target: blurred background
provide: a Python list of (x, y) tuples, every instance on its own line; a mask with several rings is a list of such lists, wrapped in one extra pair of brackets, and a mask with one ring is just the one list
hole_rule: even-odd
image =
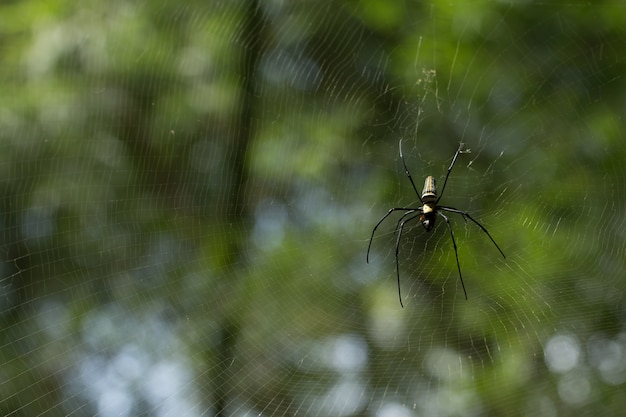
[[(626, 307), (624, 302), (626, 250), (626, 143), (623, 137), (626, 109), (626, 4), (619, 2), (360, 1), (130, 1), (22, 0), (0, 4), (0, 223), (0, 416), (581, 416), (618, 415), (626, 406)], [(429, 234), (416, 221), (408, 223), (397, 247), (404, 309), (397, 298), (394, 230), (401, 214), (394, 213), (376, 230), (367, 264), (366, 254), (373, 227), (389, 208), (420, 206), (399, 158), (399, 140), (419, 192), (427, 175), (434, 175), (440, 187), (457, 148), (464, 143), (440, 204), (466, 210), (486, 227), (507, 256), (505, 260), (477, 225), (449, 212), (468, 298), (464, 298), (448, 228), (441, 219)]]

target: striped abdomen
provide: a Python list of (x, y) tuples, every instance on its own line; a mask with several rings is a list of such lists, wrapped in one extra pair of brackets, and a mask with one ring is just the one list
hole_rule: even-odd
[(435, 180), (433, 176), (428, 176), (425, 180), (424, 187), (422, 193), (422, 201), (424, 204), (433, 203), (437, 200)]

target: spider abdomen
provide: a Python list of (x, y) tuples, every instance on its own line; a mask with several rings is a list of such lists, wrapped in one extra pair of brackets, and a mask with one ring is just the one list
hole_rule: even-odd
[(424, 187), (422, 193), (422, 201), (425, 206), (430, 203), (435, 203), (437, 199), (436, 190), (435, 180), (433, 176), (428, 176), (425, 180)]

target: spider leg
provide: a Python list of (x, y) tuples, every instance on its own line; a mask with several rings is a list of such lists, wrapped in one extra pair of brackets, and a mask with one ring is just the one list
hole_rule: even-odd
[(468, 299), (466, 290), (462, 276), (459, 260), (457, 247), (454, 236), (452, 228), (449, 221), (448, 217), (441, 213), (442, 212), (437, 211), (437, 214), (442, 217), (445, 221), (449, 230), (454, 248), (458, 272), (459, 272), (459, 277), (461, 282), (465, 297), (466, 301)]
[(400, 139), (399, 144), (399, 152), (400, 158), (403, 164), (405, 172), (405, 174), (408, 178), (409, 179), (414, 190), (422, 205), (424, 204), (421, 196), (417, 189), (413, 179), (407, 166), (404, 159), (402, 149), (402, 139)]
[(437, 209), (449, 212), (460, 214), (466, 219), (469, 219), (484, 231), (495, 246), (499, 251), (506, 260), (506, 256), (485, 227), (480, 223), (476, 220), (467, 212), (462, 211), (455, 208), (442, 206), (437, 206)]
[(444, 193), (447, 182), (450, 174), (456, 162), (458, 156), (461, 152), (464, 144), (461, 142), (452, 160), (451, 164), (448, 169), (447, 172), (441, 191), (435, 203), (436, 205), (442, 197)]
[[(400, 303), (402, 308), (404, 307), (401, 296), (401, 289), (399, 267), (399, 247), (400, 241), (403, 231), (404, 225), (408, 222), (419, 217), (421, 215), (421, 211), (420, 213), (414, 215), (404, 220), (399, 223), (398, 234), (396, 240), (395, 253), (395, 257), (397, 278), (398, 294)], [(403, 217), (407, 217), (406, 213)], [(415, 209), (412, 210), (415, 211)]]
[(421, 206), (420, 208), (412, 209), (403, 214), (398, 220), (396, 224), (396, 227), (394, 233), (397, 233), (399, 229), (401, 223), (406, 217), (411, 215), (417, 212), (421, 213), (419, 214), (423, 213)]
[[(388, 211), (377, 223), (374, 227), (369, 241), (366, 258), (367, 263), (369, 263), (369, 255), (371, 247), (372, 242), (375, 232), (381, 223), (390, 215), (395, 211), (402, 211), (411, 212), (417, 210), (414, 208), (409, 208), (395, 207), (397, 208), (392, 208), (388, 210)], [(406, 213), (400, 218), (402, 218), (407, 215)]]

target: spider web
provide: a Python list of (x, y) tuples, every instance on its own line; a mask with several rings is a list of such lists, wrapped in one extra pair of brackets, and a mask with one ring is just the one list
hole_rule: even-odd
[[(626, 337), (623, 305), (625, 250), (624, 92), (626, 7), (616, 3), (434, 2), (213, 2), (57, 2), (24, 1), (1, 6), (3, 46), (0, 168), (3, 186), (0, 299), (0, 415), (149, 416), (306, 415), (315, 416), (612, 415), (626, 406), (620, 387), (626, 380)], [(369, 264), (364, 261), (372, 227), (390, 207), (417, 207), (420, 203), (402, 169), (398, 141), (419, 191), (427, 174), (436, 177), (440, 191), (455, 150), (464, 143), (440, 203), (466, 211), (487, 228), (506, 255), (505, 260), (477, 225), (449, 212), (468, 298), (464, 300), (449, 232), (441, 218), (429, 234), (415, 221), (408, 223), (398, 248), (404, 310), (398, 302), (395, 265), (396, 212), (377, 229)]]

